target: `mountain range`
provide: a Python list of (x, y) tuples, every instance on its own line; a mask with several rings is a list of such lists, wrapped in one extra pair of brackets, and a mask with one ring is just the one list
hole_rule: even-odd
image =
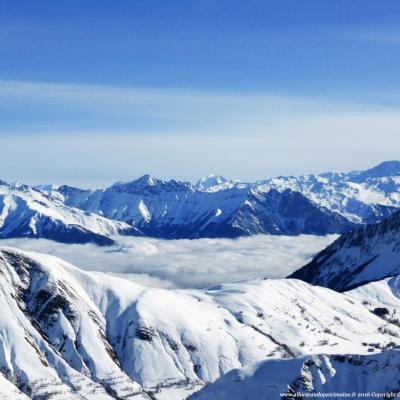
[(194, 185), (186, 182), (164, 181), (146, 175), (132, 182), (119, 182), (105, 189), (86, 190), (67, 186), (48, 185), (32, 187), (0, 181), (0, 237), (42, 237), (67, 242), (95, 242), (99, 244), (110, 244), (114, 234), (142, 235), (166, 239), (216, 237), (233, 237), (263, 234), (283, 235), (344, 233), (364, 225), (378, 222), (400, 209), (400, 161), (386, 161), (369, 170), (344, 173), (331, 173), (273, 178), (250, 183), (229, 180), (219, 176), (210, 176), (200, 180)]

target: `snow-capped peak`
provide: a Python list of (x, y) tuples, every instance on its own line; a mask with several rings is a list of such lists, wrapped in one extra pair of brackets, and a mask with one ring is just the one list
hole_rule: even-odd
[(114, 183), (113, 186), (116, 187), (126, 187), (135, 186), (139, 187), (148, 186), (153, 186), (160, 182), (159, 180), (152, 177), (148, 174), (146, 174), (136, 179), (127, 181), (119, 181)]
[(220, 185), (228, 181), (229, 180), (224, 177), (219, 175), (209, 174), (208, 176), (200, 178), (196, 183), (195, 186), (198, 189), (208, 189), (218, 185)]
[(182, 182), (174, 180), (165, 181), (160, 179), (154, 178), (147, 174), (135, 180), (131, 181), (122, 181), (118, 182), (111, 186), (112, 190), (120, 193), (141, 194), (148, 192), (160, 195), (165, 191), (171, 192), (174, 191), (182, 191), (193, 190), (191, 185), (186, 182)]
[(231, 189), (236, 187), (240, 187), (242, 188), (250, 186), (250, 185), (242, 182), (238, 180), (230, 180), (220, 175), (211, 174), (201, 178), (194, 184), (194, 188), (199, 191), (206, 192), (216, 192), (222, 190)]
[(138, 183), (142, 183), (145, 184), (149, 186), (154, 186), (157, 182), (158, 180), (152, 177), (148, 174), (146, 174), (144, 175), (135, 181)]

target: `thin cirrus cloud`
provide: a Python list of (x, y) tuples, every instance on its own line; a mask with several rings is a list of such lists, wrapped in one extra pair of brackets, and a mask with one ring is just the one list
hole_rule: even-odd
[(365, 168), (386, 159), (396, 159), (400, 150), (397, 138), (400, 115), (397, 107), (356, 102), (251, 93), (147, 88), (131, 88), (33, 82), (0, 81), (0, 143), (2, 150), (0, 161), (1, 178), (10, 181), (18, 180), (27, 183), (65, 183), (80, 186), (104, 186), (118, 180), (132, 179), (147, 172), (163, 179), (172, 178), (192, 181), (210, 173), (218, 173), (230, 177), (249, 181), (269, 176)]
[(323, 236), (302, 235), (295, 237), (260, 235), (235, 239), (164, 240), (149, 238), (123, 237), (116, 238), (117, 244), (112, 247), (100, 247), (90, 244), (63, 244), (43, 239), (6, 239), (1, 241), (1, 245), (14, 247), (25, 250), (47, 253), (57, 256), (82, 269), (117, 274), (133, 280), (146, 286), (170, 288), (199, 288), (225, 282), (232, 282), (257, 278), (283, 278), (310, 261), (311, 257), (331, 243), (337, 236), (333, 235)]
[(294, 118), (305, 115), (312, 109), (316, 113), (339, 112), (355, 107), (351, 105), (340, 106), (326, 102), (296, 97), (251, 93), (217, 92), (210, 91), (146, 88), (129, 88), (108, 86), (82, 85), (37, 82), (0, 81), (0, 111), (2, 118), (0, 128), (0, 133), (70, 133), (114, 133), (119, 132), (132, 134), (166, 132), (195, 133), (213, 133), (242, 132), (244, 128), (261, 129), (285, 116), (290, 115)]

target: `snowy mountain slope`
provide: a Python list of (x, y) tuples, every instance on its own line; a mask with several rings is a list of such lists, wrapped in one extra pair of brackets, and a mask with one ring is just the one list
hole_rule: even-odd
[[(88, 398), (87, 392), (97, 391), (97, 397), (118, 392), (119, 398), (129, 398), (129, 394), (140, 393), (140, 385), (157, 399), (170, 398), (168, 394), (178, 390), (190, 394), (195, 388), (215, 380), (232, 369), (250, 365), (268, 358), (287, 358), (309, 354), (359, 353), (364, 354), (400, 346), (400, 327), (394, 323), (396, 303), (392, 298), (393, 305), (384, 302), (389, 314), (382, 315), (374, 309), (380, 307), (375, 291), (383, 287), (368, 287), (370, 303), (356, 293), (342, 294), (321, 287), (314, 287), (298, 280), (263, 280), (215, 286), (204, 290), (170, 290), (146, 288), (130, 281), (94, 272), (84, 272), (55, 257), (6, 248), (0, 250), (0, 305), (2, 312), (0, 323), (0, 371), (24, 393), (39, 395), (42, 390), (53, 393), (49, 398), (57, 398), (57, 393), (77, 393)], [(371, 284), (398, 287), (388, 281)]]
[(262, 233), (292, 235), (303, 233), (312, 234), (322, 234), (343, 232), (355, 226), (344, 217), (312, 202), (300, 193), (289, 190), (279, 191), (275, 190), (265, 191), (238, 185), (224, 190), (206, 191), (198, 190), (189, 184), (173, 181), (165, 182), (146, 176), (128, 183), (118, 183), (104, 190), (86, 191), (64, 186), (49, 195), (62, 200), (67, 205), (133, 224), (146, 235), (164, 238), (234, 237)]
[(400, 275), (400, 211), (379, 223), (361, 228), (343, 235), (325, 249), (315, 256), (311, 262), (292, 274), (291, 278), (301, 279), (312, 284), (328, 287), (338, 291), (342, 291), (390, 276)]
[(92, 214), (67, 206), (57, 199), (51, 199), (44, 193), (24, 185), (13, 185), (1, 184), (0, 189), (0, 238), (25, 237), (36, 237), (52, 239), (56, 241), (77, 243), (94, 242), (101, 245), (114, 242), (107, 236), (119, 234), (137, 234), (137, 229), (123, 222), (109, 220), (96, 214)]
[(69, 284), (69, 276), (63, 276), (60, 269), (52, 268), (51, 273), (42, 265), (20, 253), (9, 251), (2, 251), (0, 257), (1, 278), (0, 283), (0, 297), (2, 314), (0, 333), (0, 361), (2, 374), (22, 391), (33, 398), (59, 399), (82, 399), (115, 398), (115, 396), (147, 399), (140, 386), (121, 371), (111, 347), (105, 337), (105, 321), (79, 286)]
[(249, 188), (251, 184), (242, 182), (235, 180), (229, 180), (222, 176), (210, 174), (206, 177), (199, 179), (194, 186), (196, 190), (208, 192), (212, 192), (229, 189), (236, 187), (237, 188)]
[(228, 180), (226, 178), (210, 176), (201, 180), (196, 184), (196, 189), (213, 192), (235, 187), (257, 188), (261, 192), (273, 189), (281, 191), (288, 189), (300, 192), (312, 201), (320, 205), (340, 214), (355, 223), (372, 223), (377, 222), (390, 215), (400, 207), (400, 161), (385, 161), (374, 167), (363, 171), (354, 171), (347, 173), (339, 173), (329, 172), (316, 175), (312, 174), (299, 176), (283, 176), (258, 181), (254, 183), (246, 183)]
[(301, 399), (307, 398), (312, 394), (321, 394), (316, 396), (331, 400), (344, 397), (355, 397), (359, 394), (371, 393), (368, 397), (395, 398), (389, 393), (398, 393), (400, 389), (400, 350), (391, 350), (379, 354), (369, 355), (324, 355), (301, 357), (285, 360), (268, 360), (245, 368), (233, 370), (199, 392), (192, 395), (190, 400), (248, 400), (252, 399), (267, 400), (288, 400), (292, 398)]
[(11, 382), (7, 379), (0, 373), (0, 399), (3, 400), (28, 400), (29, 398), (28, 396), (23, 393)]
[[(346, 294), (357, 300), (361, 300), (366, 307), (372, 312), (394, 325), (400, 325), (400, 307), (399, 309), (400, 301), (400, 276), (396, 276), (367, 284), (348, 291)], [(379, 309), (378, 312), (375, 310)]]
[[(7, 191), (19, 192), (12, 195), (23, 198), (19, 203), (23, 209), (11, 214), (7, 221), (10, 229), (5, 229), (7, 235), (22, 236), (26, 235), (53, 238), (63, 241), (88, 241), (89, 231), (95, 234), (106, 236), (116, 232), (138, 234), (167, 239), (212, 237), (236, 237), (262, 233), (282, 235), (343, 233), (364, 224), (380, 221), (400, 209), (400, 161), (388, 161), (368, 170), (348, 173), (328, 173), (295, 177), (281, 177), (249, 183), (229, 180), (220, 176), (211, 176), (201, 179), (195, 185), (185, 182), (158, 180), (147, 175), (130, 182), (119, 182), (106, 189), (84, 190), (67, 186), (41, 185), (31, 188), (25, 185), (8, 185), (3, 182), (0, 187)], [(27, 201), (20, 193), (29, 194), (35, 204), (41, 203), (56, 212), (57, 217), (35, 207), (28, 219), (20, 221), (20, 215), (25, 215)], [(38, 223), (32, 214), (39, 215), (42, 222)], [(105, 238), (92, 239), (101, 242), (110, 240)], [(115, 221), (116, 226), (109, 220), (124, 221), (126, 225)], [(8, 206), (2, 203), (2, 209), (8, 210)], [(85, 214), (89, 212), (104, 218)], [(2, 195), (11, 197), (8, 192)], [(77, 208), (85, 212), (80, 214)]]
[[(308, 398), (307, 393), (324, 394), (316, 396), (333, 400), (339, 397), (334, 393), (347, 393), (349, 398), (356, 394), (370, 393), (369, 397), (396, 398), (395, 394), (400, 392), (400, 352), (399, 348), (389, 350), (381, 347), (381, 343), (377, 342), (373, 343), (364, 342), (372, 353), (372, 348), (384, 350), (383, 352), (369, 355), (349, 354), (347, 352), (338, 354), (305, 356), (288, 359), (270, 359), (241, 368), (233, 370), (191, 396), (189, 400), (209, 400), (213, 399), (226, 400), (238, 400), (257, 399), (274, 400), (295, 398), (299, 399)], [(345, 293), (351, 298), (361, 302), (374, 314), (378, 316), (388, 323), (382, 330), (389, 332), (393, 327), (400, 327), (400, 277), (398, 276), (367, 284)]]
[(400, 207), (400, 161), (386, 161), (373, 168), (363, 171), (355, 171), (348, 173), (325, 173), (318, 175), (307, 175), (295, 177), (282, 177), (256, 182), (255, 186), (262, 190), (268, 191), (272, 188), (280, 190), (290, 189), (301, 193), (314, 202), (340, 214), (355, 223), (375, 223), (390, 215)]
[(400, 176), (400, 161), (393, 160), (391, 161), (385, 161), (372, 168), (368, 169), (364, 171), (354, 171), (348, 174), (347, 175), (347, 179), (356, 182), (372, 182), (376, 179), (390, 177)]

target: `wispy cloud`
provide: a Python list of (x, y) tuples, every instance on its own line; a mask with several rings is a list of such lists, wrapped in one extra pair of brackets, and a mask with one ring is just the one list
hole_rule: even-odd
[(372, 104), (359, 104), (348, 101), (341, 102), (324, 99), (268, 94), (223, 92), (211, 91), (146, 88), (138, 88), (34, 82), (0, 81), (0, 134), (17, 133), (85, 133), (89, 132), (104, 133), (113, 133), (120, 132), (133, 134), (138, 133), (165, 132), (185, 132), (212, 133), (241, 132), (249, 128), (258, 132), (262, 132), (288, 118), (294, 120), (306, 116), (362, 114), (366, 112), (380, 113), (389, 111)]
[(42, 239), (9, 239), (0, 241), (0, 245), (16, 247), (22, 249), (52, 254), (62, 258), (83, 269), (101, 271), (121, 275), (145, 285), (159, 287), (188, 287), (195, 288), (204, 287), (219, 283), (244, 280), (261, 277), (276, 278), (284, 277), (303, 265), (315, 254), (333, 241), (335, 236), (324, 237), (305, 235), (293, 237), (259, 235), (252, 237), (235, 239), (163, 240), (148, 238), (118, 238), (118, 244), (111, 248), (98, 247), (94, 245), (68, 245)]
[[(129, 88), (32, 82), (14, 82), (0, 81), (0, 144), (2, 151), (0, 162), (1, 177), (6, 180), (17, 180), (33, 183), (53, 182), (95, 186), (109, 184), (117, 180), (134, 178), (143, 173), (150, 173), (159, 177), (192, 180), (209, 173), (219, 173), (239, 179), (248, 180), (283, 174), (294, 174), (368, 167), (385, 159), (398, 158), (400, 144), (397, 139), (400, 116), (398, 107), (373, 104), (373, 102), (356, 102), (277, 95), (146, 88)], [(375, 144), (379, 136), (379, 147)]]
[(1, 81), (0, 86), (0, 114), (3, 118), (0, 127), (0, 133), (15, 132), (25, 133), (50, 132), (86, 132), (109, 133), (121, 132), (133, 134), (137, 133), (166, 132), (196, 132), (208, 133), (211, 127), (215, 130), (220, 128), (229, 129), (235, 126), (238, 121), (248, 124), (255, 121), (273, 116), (277, 110), (291, 109), (295, 111), (305, 100), (297, 100), (276, 96), (262, 96), (255, 94), (237, 94), (187, 90), (142, 88), (125, 88), (101, 86), (61, 84), (34, 82), (9, 82)]

